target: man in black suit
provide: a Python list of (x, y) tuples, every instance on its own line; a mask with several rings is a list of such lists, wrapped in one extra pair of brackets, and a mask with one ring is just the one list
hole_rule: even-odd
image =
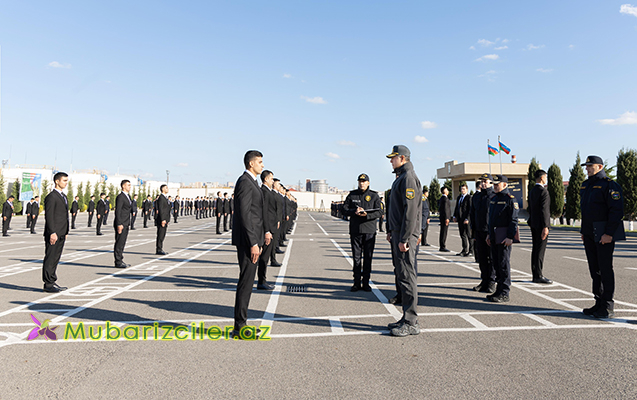
[[(238, 179), (235, 186), (236, 221), (232, 234), (232, 244), (236, 247), (240, 272), (235, 299), (234, 322), (233, 336), (242, 338), (246, 338), (247, 334), (242, 331), (247, 325), (247, 314), (258, 261), (264, 244), (269, 245), (273, 239), (271, 234), (265, 235), (263, 220), (264, 213), (263, 194), (256, 177), (263, 171), (263, 155), (259, 151), (251, 150), (244, 155), (244, 163), (246, 170)], [(252, 335), (252, 340), (257, 335)]]
[(92, 220), (94, 215), (95, 209), (95, 196), (91, 195), (87, 210), (88, 214), (88, 227), (90, 228), (92, 225)]
[(274, 258), (275, 254), (284, 254), (285, 252), (280, 248), (281, 246), (285, 247), (282, 239), (283, 235), (282, 231), (285, 218), (285, 201), (281, 193), (282, 188), (281, 187), (280, 181), (278, 178), (274, 178), (274, 185), (273, 185), (275, 196), (277, 203), (278, 221), (280, 221), (279, 230), (278, 228), (277, 234), (274, 238), (275, 244), (274, 254), (272, 259), (272, 265), (280, 264)]
[(103, 225), (105, 225), (107, 224), (107, 220), (110, 212), (110, 197), (108, 194), (105, 198), (105, 203), (106, 207), (104, 216), (103, 217)]
[(538, 170), (535, 174), (535, 179), (536, 183), (529, 196), (529, 225), (531, 229), (532, 239), (531, 268), (534, 283), (551, 284), (551, 280), (543, 276), (543, 262), (546, 249), (550, 223), (550, 199), (548, 191), (545, 187), (547, 183), (547, 173), (543, 170)]
[(147, 221), (150, 219), (151, 215), (151, 211), (153, 207), (153, 203), (150, 195), (148, 195), (147, 198), (142, 205), (142, 209), (144, 220), (144, 228), (147, 228)]
[(230, 229), (233, 229), (233, 225), (234, 209), (234, 193), (233, 193), (230, 198), (229, 201), (229, 213), (230, 225)]
[(97, 209), (97, 221), (96, 234), (99, 236), (103, 235), (101, 232), (101, 227), (105, 222), (106, 209), (107, 209), (106, 197), (105, 193), (101, 193), (100, 196), (100, 200), (98, 201), (96, 209)]
[(421, 246), (431, 246), (427, 241), (428, 228), (430, 221), (430, 207), (428, 199), (429, 194), (427, 185), (423, 186), (422, 203), (421, 231)]
[(179, 196), (176, 196), (174, 201), (173, 204), (173, 213), (174, 223), (178, 223), (177, 220), (177, 216), (178, 218), (179, 214), (181, 203)]
[(277, 209), (278, 205), (275, 196), (278, 196), (273, 190), (274, 177), (272, 172), (268, 170), (263, 170), (260, 176), (262, 182), (261, 189), (263, 193), (263, 224), (266, 237), (270, 238), (269, 244), (264, 245), (259, 260), (258, 269), (257, 273), (258, 281), (257, 290), (270, 290), (274, 289), (274, 285), (268, 284), (266, 276), (267, 265), (273, 254), (275, 243), (273, 239), (276, 235), (280, 227), (280, 223), (277, 219)]
[(166, 234), (168, 224), (170, 220), (170, 210), (171, 208), (168, 199), (168, 187), (166, 184), (162, 184), (160, 188), (161, 193), (157, 198), (155, 202), (155, 224), (157, 228), (156, 247), (156, 255), (164, 255), (168, 254), (163, 250), (163, 244)]
[(32, 204), (34, 200), (32, 197), (29, 202), (27, 204), (25, 208), (26, 222), (26, 227), (27, 229), (30, 228), (30, 224), (31, 218), (30, 219)]
[(136, 193), (133, 197), (131, 205), (131, 215), (130, 230), (135, 230), (134, 226), (135, 220), (136, 222), (136, 217), (138, 210), (137, 202), (138, 200), (138, 196)]
[(468, 189), (466, 184), (460, 187), (461, 194), (457, 197), (454, 213), (454, 222), (458, 222), (459, 233), (462, 243), (462, 251), (456, 255), (464, 257), (469, 256), (473, 254), (472, 244), (470, 238), (470, 223), (471, 197), (468, 193)]
[(71, 217), (72, 215), (71, 224), (71, 229), (76, 229), (75, 224), (75, 222), (79, 208), (79, 202), (78, 204), (79, 197), (75, 196), (71, 206)]
[(114, 228), (115, 232), (114, 257), (114, 263), (116, 268), (125, 268), (131, 266), (123, 262), (123, 253), (129, 231), (131, 221), (132, 209), (132, 202), (130, 195), (131, 184), (129, 180), (122, 180), (120, 185), (122, 192), (116, 197), (115, 204)]
[(13, 214), (14, 206), (13, 207), (14, 196), (11, 195), (3, 205), (2, 212), (2, 216), (3, 220), (2, 229), (3, 236), (6, 237), (10, 236), (8, 233), (10, 222), (12, 218)]
[(223, 199), (221, 196), (221, 192), (217, 192), (217, 197), (215, 205), (216, 223), (216, 232), (217, 234), (221, 234), (221, 218), (223, 214), (223, 210), (224, 208), (223, 203)]
[(441, 252), (447, 252), (451, 251), (446, 248), (446, 242), (448, 230), (451, 214), (450, 202), (448, 198), (448, 190), (445, 186), (441, 190), (442, 195), (439, 201), (438, 210), (439, 208), (440, 228), (440, 233), (439, 237), (440, 249)]
[(230, 201), (228, 197), (228, 192), (224, 193), (223, 208), (223, 222), (224, 232), (228, 232), (228, 218), (230, 211)]
[(199, 196), (197, 196), (194, 201), (194, 206), (195, 218), (196, 220), (199, 219), (199, 210), (200, 206), (199, 205), (200, 203)]
[(32, 202), (30, 221), (30, 233), (32, 234), (36, 234), (35, 229), (40, 210), (39, 197), (40, 196), (35, 196), (33, 204)]
[(44, 284), (43, 291), (49, 293), (57, 293), (68, 288), (57, 285), (56, 271), (58, 264), (62, 254), (66, 238), (69, 232), (69, 212), (67, 196), (62, 192), (68, 186), (68, 175), (63, 172), (57, 172), (54, 177), (55, 188), (47, 196), (45, 200), (45, 227), (44, 231), (45, 251), (45, 256), (43, 260), (43, 270), (42, 277)]

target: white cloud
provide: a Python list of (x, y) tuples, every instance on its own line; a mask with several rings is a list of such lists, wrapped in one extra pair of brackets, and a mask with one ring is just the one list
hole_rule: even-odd
[(470, 46), (469, 50), (470, 49), (471, 50), (475, 50), (475, 46)]
[(433, 129), (437, 127), (437, 125), (435, 122), (429, 121), (422, 121), (421, 123), (421, 127), (424, 129)]
[(180, 162), (182, 163), (178, 163), (177, 162), (176, 167), (188, 167), (188, 163)]
[(326, 102), (322, 97), (315, 97), (311, 98), (306, 96), (301, 96), (300, 98), (305, 100), (308, 102), (315, 104), (327, 104), (327, 100)]
[(528, 44), (526, 48), (528, 50), (533, 50), (540, 49), (545, 47), (545, 45), (538, 45)]
[(553, 69), (537, 68), (539, 69), (536, 69), (537, 72), (548, 73), (554, 72), (553, 71)]
[(572, 44), (568, 46), (570, 50), (573, 50), (575, 47), (576, 46)]
[(634, 6), (629, 4), (625, 4), (620, 6), (620, 13), (630, 15), (636, 16), (637, 18), (637, 6)]
[(505, 46), (502, 46), (494, 48), (494, 50), (501, 50), (508, 49), (508, 46), (504, 45)]
[(509, 42), (511, 40), (507, 39), (503, 39), (501, 42), (504, 44)]
[(414, 141), (418, 143), (427, 143), (428, 141), (428, 139), (426, 137), (417, 135), (417, 136), (414, 137)]
[(349, 146), (354, 147), (357, 145), (352, 141), (345, 140), (341, 140), (337, 142), (337, 143), (342, 146)]
[(67, 64), (60, 63), (56, 61), (55, 61), (48, 63), (48, 66), (55, 68), (62, 68), (69, 69), (71, 68), (71, 64), (65, 63)]
[(489, 55), (485, 55), (475, 60), (480, 62), (490, 60), (495, 60), (499, 59), (499, 55), (495, 54), (491, 54)]
[(488, 47), (494, 44), (496, 42), (492, 42), (488, 40), (484, 39), (480, 39), (476, 42), (479, 44), (485, 47)]
[(478, 77), (485, 78), (490, 82), (495, 82), (496, 74), (498, 74), (498, 71), (494, 70), (491, 70), (487, 71), (483, 74), (478, 76)]
[(325, 154), (327, 157), (333, 160), (340, 159), (340, 156), (338, 154), (330, 152), (329, 152)]
[(602, 119), (598, 120), (601, 124), (606, 125), (637, 125), (637, 112), (626, 112), (623, 114), (619, 116), (621, 117), (614, 119)]
[(283, 78), (292, 78), (292, 75), (287, 73), (285, 73), (284, 75), (283, 73)]

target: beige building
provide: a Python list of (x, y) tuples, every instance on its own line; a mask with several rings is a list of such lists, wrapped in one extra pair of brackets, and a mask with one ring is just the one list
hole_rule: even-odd
[[(477, 181), (480, 176), (484, 173), (489, 172), (489, 163), (459, 163), (454, 160), (445, 163), (444, 167), (437, 170), (437, 179), (448, 179), (452, 181), (453, 192), (456, 197), (459, 193), (459, 183), (462, 181)], [(509, 180), (509, 189), (512, 195), (514, 195), (518, 201), (520, 208), (527, 209), (527, 203), (528, 173), (529, 163), (502, 163), (502, 174), (506, 176)], [(491, 163), (491, 175), (500, 174), (500, 162), (495, 163)]]

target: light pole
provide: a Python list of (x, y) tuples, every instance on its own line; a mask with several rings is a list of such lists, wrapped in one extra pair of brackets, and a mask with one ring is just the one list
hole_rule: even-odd
[(167, 179), (166, 181), (167, 185), (169, 181), (169, 177), (170, 171), (168, 170), (166, 170)]

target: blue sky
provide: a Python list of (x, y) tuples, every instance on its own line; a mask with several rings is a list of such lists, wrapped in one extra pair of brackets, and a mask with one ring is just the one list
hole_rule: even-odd
[(243, 172), (242, 157), (247, 149), (261, 149), (266, 167), (288, 184), (309, 179), (327, 179), (330, 185), (350, 189), (361, 171), (370, 174), (372, 189), (385, 190), (394, 179), (386, 155), (394, 144), (409, 145), (419, 179), (427, 184), (446, 160), (487, 162), (486, 140), (496, 141), (499, 134), (521, 163), (536, 155), (545, 168), (556, 161), (566, 178), (577, 153), (599, 155), (613, 162), (621, 147), (637, 148), (637, 2), (615, 1), (459, 1), (376, 2), (372, 1), (268, 2), (82, 1), (20, 2), (0, 0), (0, 44), (2, 48), (2, 122), (0, 158), (8, 158), (10, 145), (12, 163), (47, 164), (67, 169), (72, 160), (74, 169), (99, 168), (141, 175), (147, 179), (165, 179), (165, 169), (171, 170), (171, 181), (233, 181)]

